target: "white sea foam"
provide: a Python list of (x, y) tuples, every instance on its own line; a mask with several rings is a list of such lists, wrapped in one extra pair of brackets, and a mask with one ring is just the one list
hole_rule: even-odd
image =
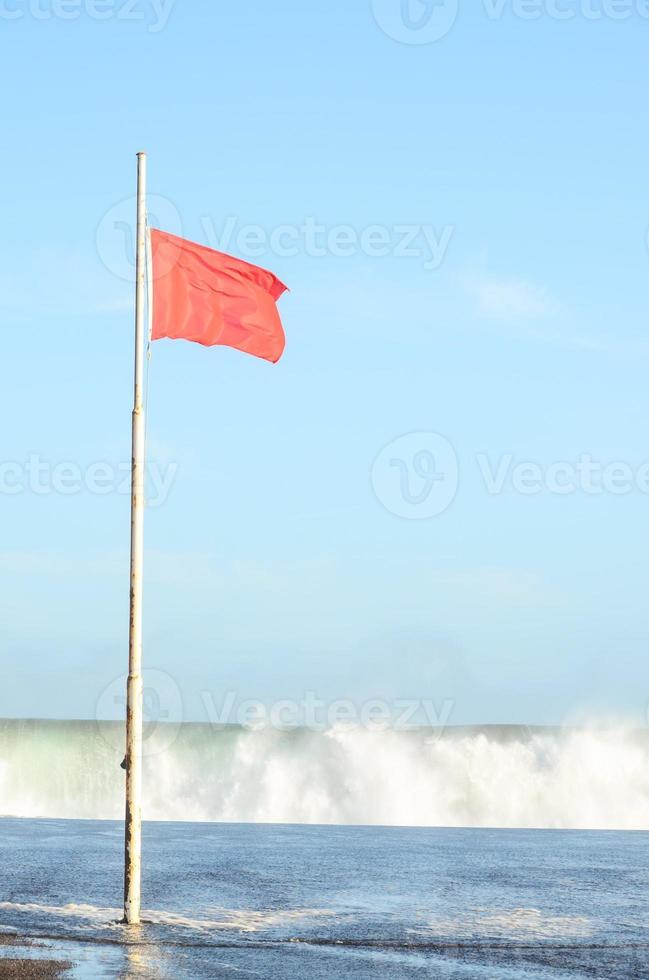
[[(160, 738), (160, 752), (147, 753), (145, 764), (145, 819), (164, 820), (533, 828), (649, 829), (649, 736), (626, 728), (553, 730), (468, 730), (456, 732), (339, 730), (326, 732), (228, 729), (183, 725), (171, 741), (167, 733), (151, 736), (149, 751)], [(123, 818), (123, 774), (118, 740), (105, 737), (106, 728), (93, 723), (1, 722), (0, 727), (0, 813), (22, 817)]]
[[(333, 916), (335, 912), (319, 909), (289, 909), (275, 910), (229, 909), (218, 907), (210, 907), (200, 916), (157, 910), (142, 910), (142, 918), (145, 922), (193, 931), (206, 932), (222, 930), (233, 930), (246, 933), (252, 933), (270, 928), (313, 919)], [(20, 914), (52, 916), (58, 918), (75, 920), (81, 924), (111, 928), (119, 923), (123, 914), (123, 909), (71, 903), (60, 907), (42, 903), (22, 903), (1, 901), (0, 909)]]
[(565, 915), (550, 915), (535, 909), (518, 908), (511, 910), (493, 910), (483, 909), (469, 910), (460, 917), (434, 919), (426, 929), (415, 930), (417, 936), (452, 936), (459, 939), (473, 938), (478, 935), (511, 940), (572, 939), (590, 937), (593, 933), (593, 925), (586, 917)]

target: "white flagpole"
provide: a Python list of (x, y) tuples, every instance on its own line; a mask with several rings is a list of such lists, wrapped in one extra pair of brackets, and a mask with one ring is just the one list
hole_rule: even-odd
[(146, 247), (146, 153), (142, 152), (137, 155), (137, 234), (134, 405), (132, 420), (132, 465), (129, 666), (127, 688), (126, 753), (125, 873), (124, 884), (124, 923), (137, 925), (140, 920), (141, 896), (141, 804), (142, 782), (142, 730), (143, 720), (141, 664), (142, 660), (142, 618), (145, 438), (144, 398), (143, 391), (145, 346), (145, 283), (147, 272)]

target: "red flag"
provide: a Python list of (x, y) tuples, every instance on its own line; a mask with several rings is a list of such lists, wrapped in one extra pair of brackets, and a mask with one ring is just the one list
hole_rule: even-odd
[(273, 273), (239, 259), (158, 230), (152, 230), (153, 316), (152, 339), (184, 339), (208, 346), (221, 345), (229, 346), (273, 362), (279, 361), (285, 346), (285, 337), (276, 302), (287, 288)]

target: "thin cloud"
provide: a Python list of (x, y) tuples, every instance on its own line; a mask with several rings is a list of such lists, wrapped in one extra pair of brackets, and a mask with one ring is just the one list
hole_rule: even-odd
[(437, 573), (434, 578), (438, 586), (446, 586), (454, 591), (467, 592), (481, 602), (506, 606), (554, 606), (563, 604), (563, 598), (561, 594), (547, 587), (538, 576), (525, 570), (494, 566), (474, 568), (445, 573)]
[(482, 316), (509, 322), (526, 321), (534, 321), (560, 315), (561, 311), (558, 303), (541, 287), (527, 280), (518, 278), (493, 279), (485, 278), (474, 282), (470, 286), (476, 301), (478, 311)]
[(542, 286), (527, 279), (518, 277), (495, 277), (487, 275), (476, 275), (463, 279), (464, 293), (471, 299), (473, 316), (511, 337), (547, 344), (565, 349), (598, 353), (629, 355), (645, 355), (649, 350), (649, 343), (641, 338), (621, 338), (610, 333), (594, 332), (588, 323), (585, 328), (580, 326), (581, 317), (578, 311), (570, 309)]

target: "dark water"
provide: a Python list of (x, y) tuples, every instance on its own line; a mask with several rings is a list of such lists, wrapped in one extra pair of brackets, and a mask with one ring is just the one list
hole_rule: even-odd
[[(505, 831), (201, 824), (147, 824), (145, 830), (144, 901), (146, 924), (132, 931), (117, 924), (121, 897), (122, 828), (118, 823), (4, 819), (0, 821), (0, 927), (40, 939), (29, 955), (75, 960), (77, 977), (189, 978), (256, 977), (301, 980), (308, 978), (503, 978), (649, 978), (649, 834), (624, 832)], [(0, 946), (0, 954), (16, 956), (15, 948)]]

